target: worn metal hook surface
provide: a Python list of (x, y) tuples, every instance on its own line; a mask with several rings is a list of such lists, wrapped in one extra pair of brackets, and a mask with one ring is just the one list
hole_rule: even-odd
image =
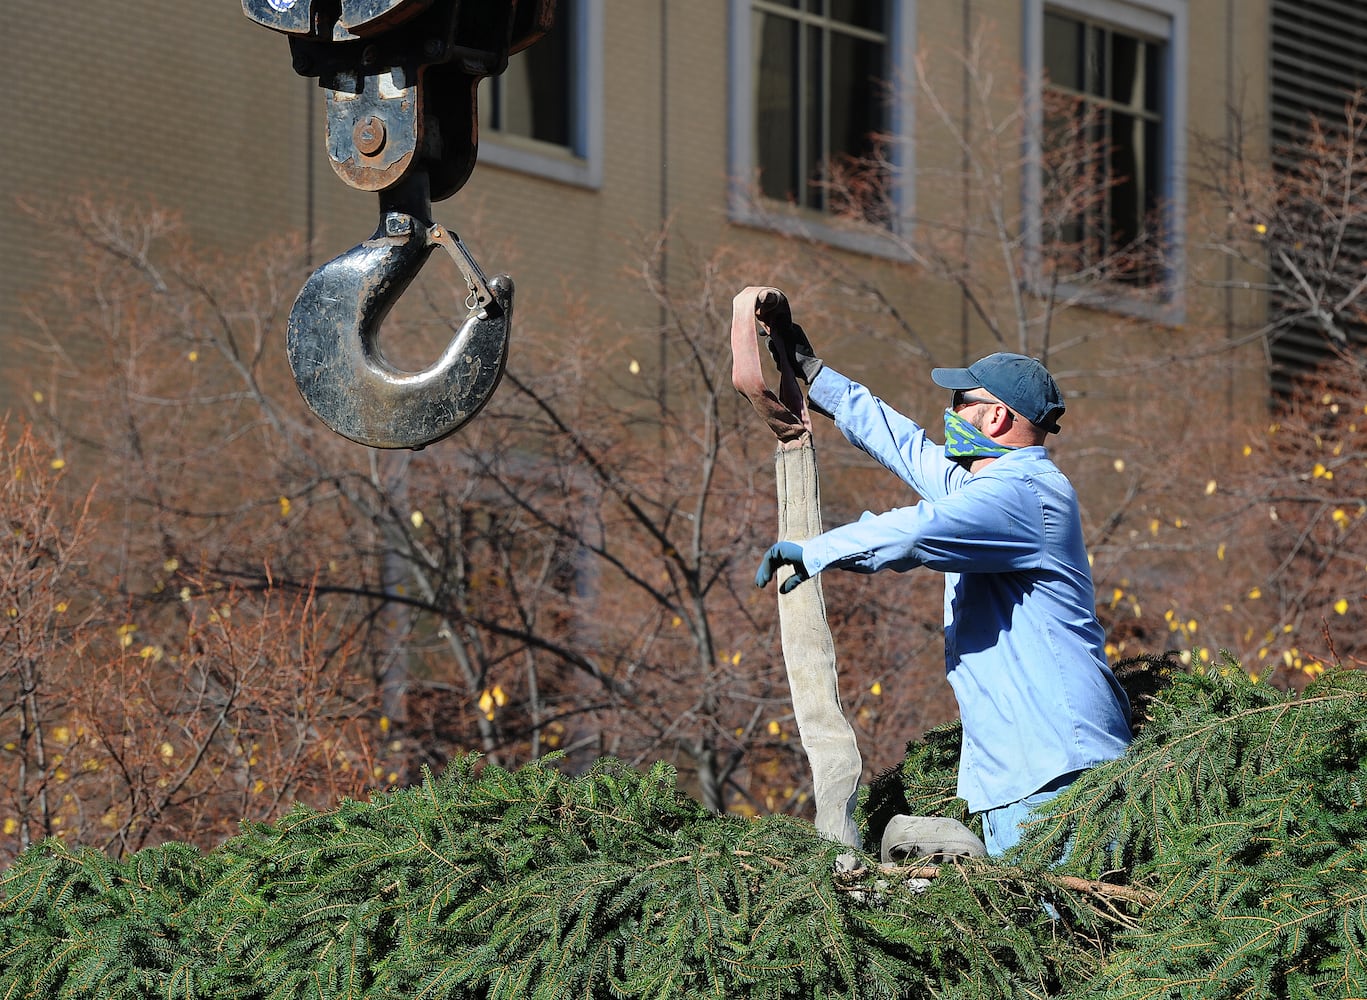
[[(374, 236), (315, 270), (293, 305), (287, 331), (288, 357), (299, 391), (313, 412), (334, 431), (358, 443), (378, 448), (421, 448), (448, 436), (476, 415), (493, 395), (505, 369), (512, 315), (513, 282), (506, 274), (486, 280), (459, 240), (450, 231), (402, 211), (388, 211)], [(385, 359), (377, 341), (382, 320), (437, 246), (445, 248), (460, 268), (471, 290), (470, 313), (438, 361), (425, 371), (410, 372), (397, 369)]]

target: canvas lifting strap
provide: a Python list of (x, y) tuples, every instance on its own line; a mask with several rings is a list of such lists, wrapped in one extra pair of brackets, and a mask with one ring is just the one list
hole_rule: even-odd
[[(835, 652), (819, 576), (778, 597), (782, 648), (799, 736), (813, 774), (817, 830), (829, 839), (856, 847), (860, 838), (853, 817), (862, 763), (854, 732), (843, 713), (838, 692)], [(778, 540), (805, 541), (822, 531), (817, 468), (807, 405), (794, 372), (780, 350), (780, 383), (777, 395), (767, 387), (761, 366), (760, 339), (766, 335), (783, 338), (792, 319), (784, 294), (773, 288), (749, 286), (734, 297), (731, 333), (734, 387), (751, 402), (778, 440), (775, 456), (779, 525)], [(781, 583), (793, 571), (785, 567), (776, 582)]]

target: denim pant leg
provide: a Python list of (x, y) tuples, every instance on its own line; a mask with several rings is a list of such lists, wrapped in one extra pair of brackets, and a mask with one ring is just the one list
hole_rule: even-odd
[(984, 841), (989, 856), (997, 858), (1020, 842), (1022, 835), (1022, 825), (1030, 821), (1036, 808), (1052, 799), (1065, 790), (1065, 786), (1034, 793), (1015, 802), (982, 813)]
[[(1034, 811), (1063, 792), (1088, 769), (1083, 768), (1059, 776), (1034, 793), (1014, 802), (981, 813), (984, 835), (983, 840), (989, 856), (998, 857), (1020, 842), (1023, 832), (1023, 825), (1032, 820)], [(1056, 863), (1062, 863), (1069, 852), (1070, 844)]]

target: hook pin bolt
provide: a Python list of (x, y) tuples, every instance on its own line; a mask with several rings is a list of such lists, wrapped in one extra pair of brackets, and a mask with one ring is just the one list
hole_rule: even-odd
[(382, 120), (375, 116), (371, 116), (357, 123), (353, 131), (353, 143), (358, 152), (366, 156), (374, 156), (382, 150), (387, 138), (385, 126)]

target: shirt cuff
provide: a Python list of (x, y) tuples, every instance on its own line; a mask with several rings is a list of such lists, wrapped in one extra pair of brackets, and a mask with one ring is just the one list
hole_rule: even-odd
[(847, 394), (848, 389), (851, 384), (850, 380), (826, 364), (811, 382), (808, 389), (808, 401), (812, 409), (834, 419), (835, 411)]

